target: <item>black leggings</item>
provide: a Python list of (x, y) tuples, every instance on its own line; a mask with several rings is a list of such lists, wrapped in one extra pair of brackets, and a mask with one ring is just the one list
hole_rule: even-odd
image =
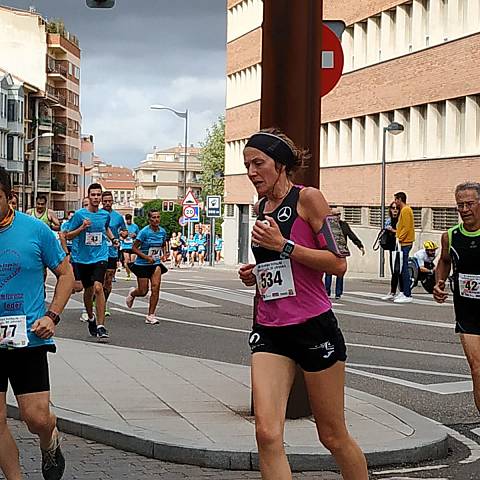
[(397, 289), (397, 286), (399, 286), (399, 291), (403, 293), (403, 279), (401, 273), (401, 266), (399, 260), (399, 256), (396, 257), (395, 265), (393, 265), (393, 251), (389, 251), (389, 259), (391, 274), (391, 293), (396, 293)]

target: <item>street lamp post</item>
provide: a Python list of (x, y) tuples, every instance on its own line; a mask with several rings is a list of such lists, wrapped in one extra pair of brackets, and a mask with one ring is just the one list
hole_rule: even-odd
[[(385, 208), (386, 204), (385, 200), (386, 182), (386, 142), (387, 132), (396, 135), (401, 134), (404, 130), (404, 126), (397, 122), (391, 122), (388, 126), (383, 128), (383, 135), (382, 158), (381, 181), (381, 228), (383, 229), (385, 225)], [(380, 264), (379, 275), (382, 279), (385, 275), (385, 271), (384, 260), (385, 262), (384, 252), (383, 248), (380, 248)]]
[(162, 105), (151, 105), (150, 108), (154, 110), (166, 110), (170, 111), (179, 117), (185, 119), (184, 149), (184, 167), (183, 190), (184, 198), (187, 193), (187, 167), (188, 145), (188, 109), (185, 110), (185, 112), (178, 111), (172, 108)]

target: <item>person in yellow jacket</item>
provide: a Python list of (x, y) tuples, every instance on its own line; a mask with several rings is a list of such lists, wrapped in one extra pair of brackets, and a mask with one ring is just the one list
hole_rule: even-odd
[(399, 218), (396, 229), (396, 237), (400, 246), (402, 254), (402, 265), (401, 274), (403, 282), (403, 291), (394, 300), (395, 303), (410, 303), (413, 301), (411, 293), (411, 280), (408, 266), (409, 254), (412, 248), (415, 239), (414, 218), (412, 209), (406, 204), (407, 198), (405, 192), (399, 192), (394, 195), (394, 201), (400, 212)]

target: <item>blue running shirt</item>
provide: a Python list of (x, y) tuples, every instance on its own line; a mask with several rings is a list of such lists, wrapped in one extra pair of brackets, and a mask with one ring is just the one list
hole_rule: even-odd
[[(115, 239), (119, 239), (120, 235), (118, 234), (123, 230), (127, 230), (125, 222), (123, 216), (114, 210), (110, 212), (106, 212), (110, 214), (110, 222), (109, 226)], [(107, 243), (109, 246), (109, 255), (108, 253), (109, 258), (118, 258), (119, 252), (118, 248), (114, 247), (111, 241), (107, 239)]]
[(126, 228), (128, 232), (128, 237), (126, 238), (122, 238), (121, 243), (121, 249), (124, 250), (131, 250), (133, 246), (134, 240), (133, 235), (137, 235), (140, 230), (138, 226), (134, 223), (133, 223), (129, 225), (127, 223)]
[(52, 270), (56, 269), (64, 259), (65, 255), (53, 231), (45, 224), (21, 212), (16, 212), (12, 225), (0, 232), (0, 317), (26, 316), (27, 334), (29, 342), (28, 347), (47, 345), (54, 345), (53, 339), (41, 339), (34, 334), (30, 330), (34, 322), (44, 316), (46, 312), (44, 293), (44, 268), (47, 267)]
[[(108, 260), (108, 247), (107, 243), (106, 230), (109, 226), (110, 220), (110, 214), (106, 211), (101, 209), (94, 213), (85, 208), (76, 211), (70, 222), (70, 231), (75, 230), (81, 226), (84, 219), (88, 219), (92, 222), (90, 226), (73, 239), (74, 247), (72, 251), (72, 258), (75, 263), (86, 264), (90, 264)], [(73, 250), (76, 253), (73, 255)]]
[(154, 264), (150, 264), (149, 262), (138, 256), (135, 262), (138, 265), (158, 265), (161, 263), (160, 256), (161, 247), (165, 244), (166, 236), (167, 236), (166, 231), (163, 227), (159, 227), (158, 231), (152, 230), (150, 226), (148, 225), (141, 230), (136, 238), (141, 244), (139, 248), (142, 253), (149, 256), (154, 256), (155, 260), (156, 260)]

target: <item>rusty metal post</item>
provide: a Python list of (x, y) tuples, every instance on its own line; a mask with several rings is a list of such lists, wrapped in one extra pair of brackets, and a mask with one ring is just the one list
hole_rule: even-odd
[[(260, 127), (265, 128), (275, 126), (281, 128), (298, 145), (309, 149), (312, 156), (309, 165), (298, 173), (295, 182), (303, 185), (319, 187), (319, 173), (320, 117), (321, 109), (320, 86), (321, 68), (322, 0), (264, 0), (264, 14), (262, 46), (262, 91)], [(287, 418), (298, 418), (310, 415), (311, 412), (302, 371), (298, 369), (287, 407)]]

